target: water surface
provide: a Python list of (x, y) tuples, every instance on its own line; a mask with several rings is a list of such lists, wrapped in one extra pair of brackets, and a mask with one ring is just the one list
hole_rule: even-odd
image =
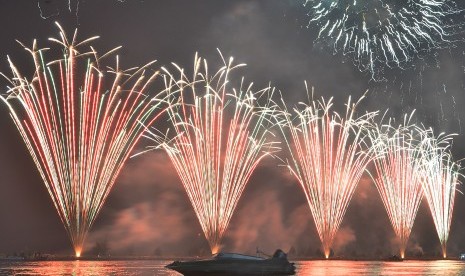
[[(0, 262), (0, 275), (33, 275), (56, 276), (60, 275), (93, 276), (115, 275), (128, 276), (163, 275), (181, 275), (163, 267), (171, 261), (144, 260), (142, 261), (133, 261), (51, 261), (29, 262)], [(380, 261), (356, 261), (323, 260), (319, 261), (300, 261), (296, 262), (297, 271), (296, 275), (465, 275), (465, 262), (448, 260), (430, 261), (378, 262)]]

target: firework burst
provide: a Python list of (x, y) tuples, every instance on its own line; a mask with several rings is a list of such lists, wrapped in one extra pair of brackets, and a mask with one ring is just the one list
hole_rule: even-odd
[[(134, 68), (130, 71), (121, 71), (116, 55), (116, 68), (101, 69), (102, 58), (113, 55), (113, 50), (99, 57), (93, 47), (82, 53), (79, 49), (97, 37), (94, 37), (77, 43), (76, 32), (70, 41), (61, 27), (57, 24), (60, 30), (60, 39), (49, 39), (59, 45), (59, 48), (39, 49), (35, 40), (32, 48), (24, 48), (31, 54), (34, 64), (34, 76), (30, 79), (24, 77), (9, 58), (12, 76), (9, 80), (11, 84), (6, 95), (0, 97), (8, 107), (12, 118), (33, 159), (72, 242), (77, 258), (81, 255), (85, 238), (92, 224), (95, 220), (129, 154), (145, 130), (141, 123), (151, 124), (159, 117), (165, 107), (165, 96), (163, 92), (152, 98), (145, 92), (158, 73), (147, 75), (144, 67), (140, 69)], [(47, 54), (51, 55), (57, 50), (63, 54), (57, 60), (47, 60)]]
[(434, 49), (451, 46), (456, 27), (448, 18), (460, 13), (453, 0), (415, 0), (409, 1), (387, 0), (330, 0), (326, 1), (314, 0), (306, 0), (305, 6), (309, 11), (310, 20), (308, 26), (317, 30), (318, 34), (317, 40), (332, 47), (336, 52), (353, 59), (355, 64), (363, 71), (368, 71), (372, 74), (373, 78), (377, 78), (378, 72), (384, 67), (404, 67), (416, 57), (424, 55)]
[(341, 116), (334, 111), (331, 98), (327, 103), (324, 99), (318, 100), (312, 100), (310, 104), (301, 103), (301, 108), (294, 108), (295, 118), (286, 110), (283, 112), (284, 116), (279, 125), (290, 154), (290, 159), (287, 164), (291, 172), (298, 180), (305, 193), (311, 212), (313, 216), (326, 258), (329, 257), (332, 243), (337, 232), (358, 182), (363, 174), (368, 163), (372, 160), (373, 156), (370, 151), (366, 131), (370, 126), (377, 113), (373, 112), (357, 117), (355, 111), (358, 102), (354, 103), (349, 98), (345, 115)]
[(375, 175), (371, 175), (378, 190), (386, 210), (395, 233), (400, 243), (400, 254), (401, 258), (405, 258), (405, 250), (422, 197), (422, 193), (421, 174), (418, 173), (421, 167), (421, 153), (418, 140), (421, 130), (410, 123), (411, 117), (404, 116), (404, 123), (396, 127), (392, 126), (395, 122), (391, 119), (387, 125), (380, 125), (372, 130), (372, 149), (378, 153), (378, 158), (374, 160), (375, 166)]
[(461, 167), (458, 163), (454, 162), (450, 151), (450, 147), (452, 136), (442, 134), (435, 138), (431, 131), (425, 131), (421, 146), (422, 160), (422, 170), (419, 171), (422, 177), (423, 191), (429, 206), (437, 232), (440, 241), (443, 257), (447, 258), (447, 243), (453, 212), (456, 189), (460, 183), (459, 178), (461, 176), (460, 171)]
[[(178, 103), (171, 106), (168, 113), (176, 136), (163, 145), (172, 161), (190, 200), (205, 235), (209, 243), (212, 253), (219, 252), (221, 241), (240, 197), (249, 179), (263, 158), (279, 150), (269, 138), (271, 133), (269, 129), (276, 120), (271, 118), (275, 115), (274, 106), (271, 100), (272, 89), (268, 88), (256, 92), (252, 92), (252, 85), (245, 85), (242, 80), (237, 90), (230, 83), (229, 76), (239, 65), (233, 65), (233, 59), (223, 60), (224, 67), (210, 75), (206, 60), (195, 56), (193, 77), (189, 79), (182, 68), (175, 65), (177, 73), (173, 74), (165, 69), (167, 76), (166, 89), (180, 94)], [(148, 138), (158, 141), (158, 132), (151, 132)], [(263, 99), (264, 105), (257, 105)]]

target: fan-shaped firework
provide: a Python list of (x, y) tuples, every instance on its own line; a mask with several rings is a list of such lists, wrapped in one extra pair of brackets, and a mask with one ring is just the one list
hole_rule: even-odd
[(318, 30), (317, 40), (333, 47), (335, 51), (352, 58), (361, 71), (369, 71), (373, 76), (385, 66), (394, 67), (404, 66), (415, 57), (441, 47), (450, 46), (454, 29), (453, 23), (448, 21), (448, 17), (459, 13), (453, 0), (413, 0), (409, 1), (387, 0), (324, 0), (306, 0), (305, 7), (309, 9), (310, 20), (308, 26)]
[(97, 37), (91, 38), (80, 43), (76, 42), (76, 32), (70, 42), (60, 26), (60, 40), (50, 39), (60, 45), (58, 51), (64, 53), (61, 58), (54, 60), (47, 60), (47, 54), (53, 55), (55, 49), (39, 49), (35, 40), (32, 49), (25, 48), (33, 58), (35, 72), (31, 79), (24, 77), (13, 63), (9, 61), (12, 72), (11, 85), (7, 94), (1, 98), (9, 108), (10, 114), (20, 133), (37, 167), (61, 219), (70, 237), (75, 250), (76, 256), (80, 256), (86, 235), (109, 193), (120, 171), (130, 152), (144, 131), (142, 123), (150, 124), (156, 120), (161, 113), (164, 103), (162, 94), (152, 98), (145, 94), (149, 84), (156, 77), (157, 73), (146, 75), (143, 68), (130, 74), (120, 70), (116, 56), (116, 68), (104, 71), (99, 67), (103, 57), (111, 52), (99, 57), (92, 47), (86, 52), (77, 52), (82, 46)]
[(287, 163), (292, 174), (296, 176), (304, 191), (321, 240), (325, 256), (329, 257), (331, 246), (356, 187), (368, 164), (372, 159), (372, 155), (368, 148), (366, 131), (376, 113), (368, 113), (357, 118), (355, 111), (358, 102), (354, 104), (349, 98), (345, 115), (341, 116), (333, 110), (332, 99), (327, 102), (322, 99), (318, 101), (313, 100), (309, 105), (303, 103), (301, 108), (295, 108), (296, 118), (292, 118), (288, 111), (284, 111), (284, 118), (279, 125), (290, 153), (290, 159)]
[(460, 169), (460, 165), (453, 161), (450, 149), (451, 136), (440, 135), (437, 137), (432, 136), (432, 131), (425, 131), (426, 135), (422, 141), (421, 151), (422, 153), (422, 169), (420, 173), (422, 180), (424, 194), (429, 206), (441, 245), (444, 259), (447, 255), (447, 243), (453, 212), (456, 188), (459, 183)]
[[(171, 106), (169, 113), (174, 131), (177, 135), (168, 143), (164, 144), (186, 191), (213, 253), (219, 250), (221, 241), (240, 197), (250, 177), (263, 158), (278, 150), (269, 139), (269, 131), (274, 113), (274, 108), (270, 99), (272, 90), (268, 88), (257, 92), (252, 92), (252, 85), (244, 86), (243, 81), (236, 90), (230, 83), (229, 74), (240, 65), (233, 65), (232, 58), (218, 71), (210, 75), (206, 61), (196, 57), (194, 66), (193, 79), (189, 79), (179, 67), (176, 75), (166, 71), (169, 76), (166, 87), (169, 91), (180, 91), (179, 103)], [(260, 108), (256, 102), (264, 100), (264, 105)], [(148, 137), (157, 140), (157, 134), (153, 133)]]
[(373, 131), (372, 142), (372, 146), (374, 151), (381, 155), (374, 161), (376, 174), (372, 177), (378, 190), (389, 217), (395, 233), (399, 240), (400, 244), (400, 254), (401, 258), (405, 258), (405, 250), (422, 197), (421, 175), (419, 173), (421, 166), (421, 155), (418, 144), (419, 129), (409, 124), (410, 119), (405, 117), (404, 123), (396, 128), (391, 125), (395, 122), (391, 121), (386, 125), (380, 125)]

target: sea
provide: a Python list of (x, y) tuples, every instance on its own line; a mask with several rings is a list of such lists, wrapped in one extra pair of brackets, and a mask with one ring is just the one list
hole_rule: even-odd
[[(50, 276), (67, 275), (78, 276), (83, 275), (88, 276), (119, 275), (123, 276), (168, 275), (181, 275), (164, 267), (172, 261), (143, 260), (139, 261), (135, 260), (127, 261), (90, 261), (78, 260), (76, 261), (44, 261), (32, 262), (22, 261), (0, 262), (0, 275), (39, 275)], [(313, 261), (296, 261), (296, 275), (405, 275), (465, 275), (465, 262), (452, 260), (420, 261), (407, 260), (402, 262), (360, 261), (326, 260)]]

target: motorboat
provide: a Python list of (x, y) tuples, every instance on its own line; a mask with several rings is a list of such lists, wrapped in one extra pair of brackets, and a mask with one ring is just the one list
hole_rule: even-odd
[(235, 253), (218, 253), (212, 256), (212, 258), (192, 261), (175, 261), (165, 267), (176, 271), (186, 276), (209, 275), (291, 275), (295, 274), (295, 264), (288, 261), (287, 256), (282, 250), (278, 249), (271, 257), (266, 258)]

